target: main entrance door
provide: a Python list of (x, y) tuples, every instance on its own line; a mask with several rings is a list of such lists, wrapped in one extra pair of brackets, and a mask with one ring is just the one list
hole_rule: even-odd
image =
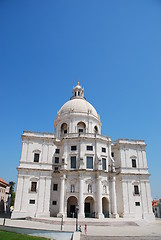
[(74, 217), (74, 216), (76, 212), (76, 206), (74, 205), (70, 205), (70, 212), (72, 217)]
[(86, 216), (84, 217), (89, 217), (90, 213), (90, 203), (85, 203), (85, 214)]
[(72, 196), (68, 198), (67, 203), (67, 217), (75, 218), (76, 216), (76, 207), (78, 204), (77, 198), (73, 196)]
[(95, 217), (94, 204), (94, 199), (91, 197), (87, 197), (85, 200), (84, 211), (85, 209), (85, 217), (88, 218), (94, 218)]

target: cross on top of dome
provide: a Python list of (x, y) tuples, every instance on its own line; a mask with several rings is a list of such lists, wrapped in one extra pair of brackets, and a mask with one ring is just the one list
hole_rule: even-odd
[(76, 98), (84, 98), (84, 88), (82, 88), (79, 84), (79, 80), (76, 87), (73, 87), (73, 95), (71, 99)]

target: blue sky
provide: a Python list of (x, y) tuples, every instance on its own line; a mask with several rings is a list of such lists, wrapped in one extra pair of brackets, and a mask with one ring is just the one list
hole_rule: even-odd
[(0, 0), (0, 129), (1, 136), (0, 171), (0, 176), (7, 181), (17, 181), (17, 172), (16, 168), (19, 164), (21, 149), (21, 135), (24, 130), (54, 132), (53, 122), (59, 109), (72, 95), (72, 88), (76, 85), (78, 80), (85, 89), (85, 95), (87, 99), (96, 109), (101, 116), (102, 126), (102, 134), (110, 136), (114, 140), (118, 138), (143, 139), (147, 142), (147, 155), (152, 191), (152, 197), (161, 198), (161, 159), (160, 155), (161, 145), (160, 137), (161, 131), (161, 13), (161, 1), (153, 0), (137, 0), (133, 1), (125, 0), (98, 1), (92, 0), (66, 0), (62, 1), (50, 0), (30, 0), (26, 1), (16, 0)]

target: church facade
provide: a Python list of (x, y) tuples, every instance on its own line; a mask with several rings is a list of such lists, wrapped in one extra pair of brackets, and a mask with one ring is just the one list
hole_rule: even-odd
[(84, 97), (84, 89), (78, 84), (73, 89), (73, 95), (69, 101), (65, 103), (59, 111), (56, 119), (54, 123), (55, 133), (37, 132), (24, 131), (22, 135), (22, 150), (18, 173), (16, 194), (14, 210), (12, 214), (12, 218), (36, 217), (76, 217), (78, 213), (78, 218), (117, 218), (121, 217), (125, 218), (148, 219), (154, 218), (152, 211), (150, 183), (146, 157), (146, 145), (144, 141), (138, 140), (119, 139), (113, 142), (110, 137), (101, 135), (101, 123), (100, 118), (95, 109)]

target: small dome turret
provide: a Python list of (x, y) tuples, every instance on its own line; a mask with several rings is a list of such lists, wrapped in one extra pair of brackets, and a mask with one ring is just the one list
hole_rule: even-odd
[(73, 95), (71, 99), (78, 98), (84, 98), (84, 89), (82, 89), (82, 88), (79, 84), (79, 82), (78, 82), (76, 87), (73, 87)]

